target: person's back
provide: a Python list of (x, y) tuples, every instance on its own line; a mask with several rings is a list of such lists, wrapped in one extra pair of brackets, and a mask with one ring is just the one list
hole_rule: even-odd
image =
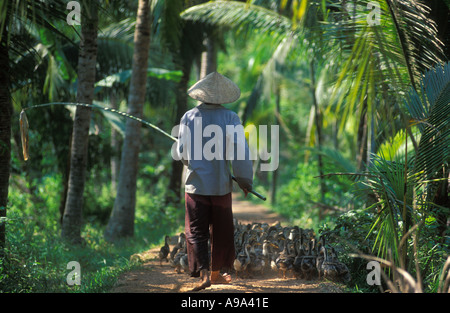
[(185, 186), (185, 192), (206, 195), (223, 195), (232, 191), (232, 182), (229, 162), (231, 162), (233, 172), (239, 183), (245, 185), (249, 191), (253, 175), (251, 161), (249, 157), (249, 150), (245, 140), (244, 131), (237, 114), (219, 104), (207, 104), (203, 103), (185, 113), (180, 122), (179, 145), (180, 153), (186, 152), (182, 160), (187, 167)]

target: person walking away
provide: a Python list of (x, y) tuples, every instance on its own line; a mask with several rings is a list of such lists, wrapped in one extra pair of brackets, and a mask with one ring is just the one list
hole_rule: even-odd
[[(196, 83), (188, 90), (188, 95), (192, 98), (201, 102), (198, 106), (186, 112), (180, 120), (177, 149), (178, 158), (187, 166), (185, 182), (185, 231), (190, 272), (192, 277), (200, 277), (201, 283), (192, 290), (197, 291), (207, 288), (212, 284), (231, 283), (231, 275), (220, 273), (221, 269), (231, 269), (235, 256), (233, 215), (232, 210), (232, 170), (238, 184), (245, 194), (252, 190), (253, 178), (252, 162), (250, 158), (248, 145), (246, 141), (243, 127), (237, 114), (221, 105), (236, 101), (240, 96), (240, 88), (228, 78), (216, 72), (212, 72)], [(211, 277), (208, 270), (211, 269)], [(208, 242), (210, 242), (210, 252)]]

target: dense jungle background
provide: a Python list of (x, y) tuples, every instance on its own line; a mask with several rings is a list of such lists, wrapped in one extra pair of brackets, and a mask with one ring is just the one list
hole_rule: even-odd
[[(186, 95), (187, 88), (214, 69), (233, 80), (241, 89), (241, 99), (225, 106), (239, 114), (243, 125), (279, 125), (279, 166), (275, 171), (259, 171), (259, 165), (270, 160), (255, 160), (255, 190), (268, 197), (266, 205), (294, 224), (330, 236), (353, 275), (346, 287), (347, 292), (380, 292), (380, 287), (367, 285), (367, 262), (375, 257), (383, 264), (383, 289), (393, 282), (399, 291), (448, 292), (450, 180), (450, 70), (449, 1), (361, 0), (285, 0), (213, 1), (187, 0), (83, 1), (0, 0), (0, 292), (109, 292), (121, 273), (140, 266), (129, 256), (163, 244), (164, 235), (182, 232), (184, 219), (183, 165), (171, 158), (172, 140), (150, 126), (156, 126), (169, 133), (187, 110), (198, 104)], [(82, 265), (82, 285), (67, 285), (68, 263), (74, 260)], [(147, 124), (116, 114), (115, 110), (143, 119)], [(259, 204), (261, 200), (250, 195), (248, 199)]]

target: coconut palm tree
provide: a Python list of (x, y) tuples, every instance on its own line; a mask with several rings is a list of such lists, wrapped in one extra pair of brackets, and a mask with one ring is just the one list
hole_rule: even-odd
[[(0, 78), (0, 249), (5, 244), (5, 223), (4, 219), (7, 213), (8, 193), (10, 170), (11, 148), (11, 118), (13, 111), (11, 100), (11, 85), (14, 80), (10, 78), (15, 74), (11, 70), (11, 56), (18, 53), (19, 47), (30, 50), (32, 48), (17, 35), (16, 31), (28, 24), (36, 25), (55, 33), (62, 34), (53, 25), (50, 21), (55, 20), (65, 21), (67, 12), (65, 11), (66, 5), (63, 1), (56, 0), (48, 2), (34, 1), (4, 1), (0, 2), (0, 69), (2, 74)], [(3, 248), (0, 253), (3, 253)]]
[[(87, 107), (77, 107), (74, 119), (72, 137), (70, 163), (70, 170), (67, 195), (61, 232), (62, 237), (67, 240), (74, 243), (81, 243), (81, 232), (82, 218), (83, 196), (86, 177), (89, 131), (91, 115), (91, 109)], [(85, 13), (81, 22), (81, 37), (78, 60), (77, 102), (80, 103), (92, 104), (94, 97), (94, 85), (96, 81), (97, 47), (98, 11), (98, 2), (91, 2), (83, 8)]]
[[(136, 184), (140, 143), (141, 124), (133, 120), (128, 120), (126, 125), (125, 136), (123, 142), (119, 178), (116, 197), (110, 219), (105, 231), (105, 239), (112, 241), (134, 235), (134, 222), (136, 198)], [(147, 80), (147, 71), (150, 42), (150, 7), (149, 0), (140, 0), (138, 7), (134, 39), (134, 47), (132, 71), (128, 101), (128, 113), (142, 119), (143, 106), (145, 99)]]

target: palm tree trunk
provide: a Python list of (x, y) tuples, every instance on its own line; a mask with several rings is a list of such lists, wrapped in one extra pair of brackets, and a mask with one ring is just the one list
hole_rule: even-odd
[[(81, 232), (82, 216), (83, 196), (85, 184), (87, 161), (89, 131), (91, 112), (91, 108), (77, 107), (73, 126), (70, 161), (70, 170), (67, 197), (63, 218), (62, 230), (61, 234), (63, 238), (73, 243), (82, 243)], [(96, 69), (97, 45), (97, 30), (98, 22), (97, 3), (94, 3), (87, 7), (91, 11), (82, 19), (81, 34), (78, 62), (78, 73), (77, 102), (91, 104), (94, 97), (94, 89)]]
[(367, 123), (367, 101), (368, 100), (364, 99), (362, 108), (360, 118), (357, 135), (357, 154), (356, 158), (357, 164), (357, 170), (361, 171), (366, 169), (363, 169), (364, 164), (364, 160), (367, 160), (367, 153), (368, 129), (369, 127)]
[[(317, 139), (317, 144), (319, 152), (318, 155), (318, 167), (320, 178), (320, 182), (321, 202), (323, 203), (325, 199), (325, 194), (326, 192), (325, 187), (325, 183), (323, 175), (323, 163), (321, 151), (322, 147), (322, 122), (320, 110), (318, 106), (316, 95), (315, 77), (314, 62), (315, 61), (311, 61), (310, 64), (311, 86), (311, 91), (313, 100), (313, 104), (315, 111), (315, 120)], [(319, 219), (322, 219), (322, 209), (319, 209)]]
[[(275, 99), (275, 117), (278, 125), (281, 125), (281, 108), (280, 104), (281, 96), (281, 90), (280, 86), (277, 86), (276, 90)], [(278, 168), (272, 172), (271, 196), (271, 205), (275, 205), (276, 203), (277, 182), (278, 178), (279, 169)]]
[[(180, 44), (180, 49), (178, 52), (178, 57), (180, 61), (180, 67), (183, 74), (181, 79), (178, 84), (176, 98), (176, 111), (174, 125), (179, 124), (181, 118), (187, 110), (188, 105), (187, 90), (192, 66), (197, 59), (198, 61), (198, 53), (192, 53), (190, 43), (182, 40)], [(182, 180), (184, 165), (179, 161), (172, 160), (172, 170), (169, 183), (169, 189), (171, 192), (167, 194), (165, 200), (166, 204), (172, 202), (178, 203), (185, 197), (181, 197), (182, 191)], [(199, 79), (211, 72), (216, 70), (217, 65), (216, 58), (217, 51), (212, 40), (206, 40), (207, 51), (201, 54), (199, 69)], [(182, 37), (186, 38), (189, 31), (184, 25)]]
[(201, 60), (200, 79), (213, 72), (217, 70), (217, 49), (215, 41), (210, 37), (209, 37), (205, 39), (206, 51), (202, 52)]
[[(120, 168), (119, 169), (120, 159), (119, 161), (120, 149), (119, 142), (120, 140), (118, 131), (113, 127), (111, 127), (111, 145), (112, 155), (110, 160), (111, 172), (111, 187), (115, 194), (117, 187), (118, 176)], [(110, 95), (110, 101), (112, 109), (118, 109), (117, 102), (117, 93), (113, 90)]]
[[(10, 89), (8, 42), (8, 38), (7, 27), (4, 26), (0, 41), (0, 125), (0, 259), (3, 258), (4, 252), (3, 254), (6, 238), (6, 228), (3, 218), (6, 217), (7, 210), (8, 192), (10, 172), (11, 148), (11, 121), (12, 109), (10, 93), (9, 87)], [(7, 20), (4, 25), (8, 25)]]
[[(189, 79), (193, 60), (184, 60), (184, 65), (182, 71), (183, 75), (178, 85), (176, 99), (176, 110), (175, 123), (178, 124), (181, 118), (187, 109), (187, 92)], [(181, 161), (172, 160), (172, 170), (170, 179), (169, 184), (169, 190), (172, 191), (172, 194), (168, 194), (166, 198), (166, 203), (173, 202), (180, 202), (181, 198), (182, 176), (184, 167)]]
[[(121, 161), (117, 194), (111, 216), (105, 231), (105, 238), (111, 242), (123, 237), (129, 237), (134, 235), (134, 224), (136, 197), (136, 185), (138, 166), (138, 159), (140, 143), (141, 123), (128, 119), (126, 126), (125, 136), (122, 149)], [(142, 118), (143, 104), (145, 100), (149, 48), (150, 44), (150, 33), (149, 0), (139, 0), (136, 25), (134, 39), (134, 48), (132, 74), (130, 84), (130, 92), (128, 100), (129, 104), (128, 113), (137, 117)]]

